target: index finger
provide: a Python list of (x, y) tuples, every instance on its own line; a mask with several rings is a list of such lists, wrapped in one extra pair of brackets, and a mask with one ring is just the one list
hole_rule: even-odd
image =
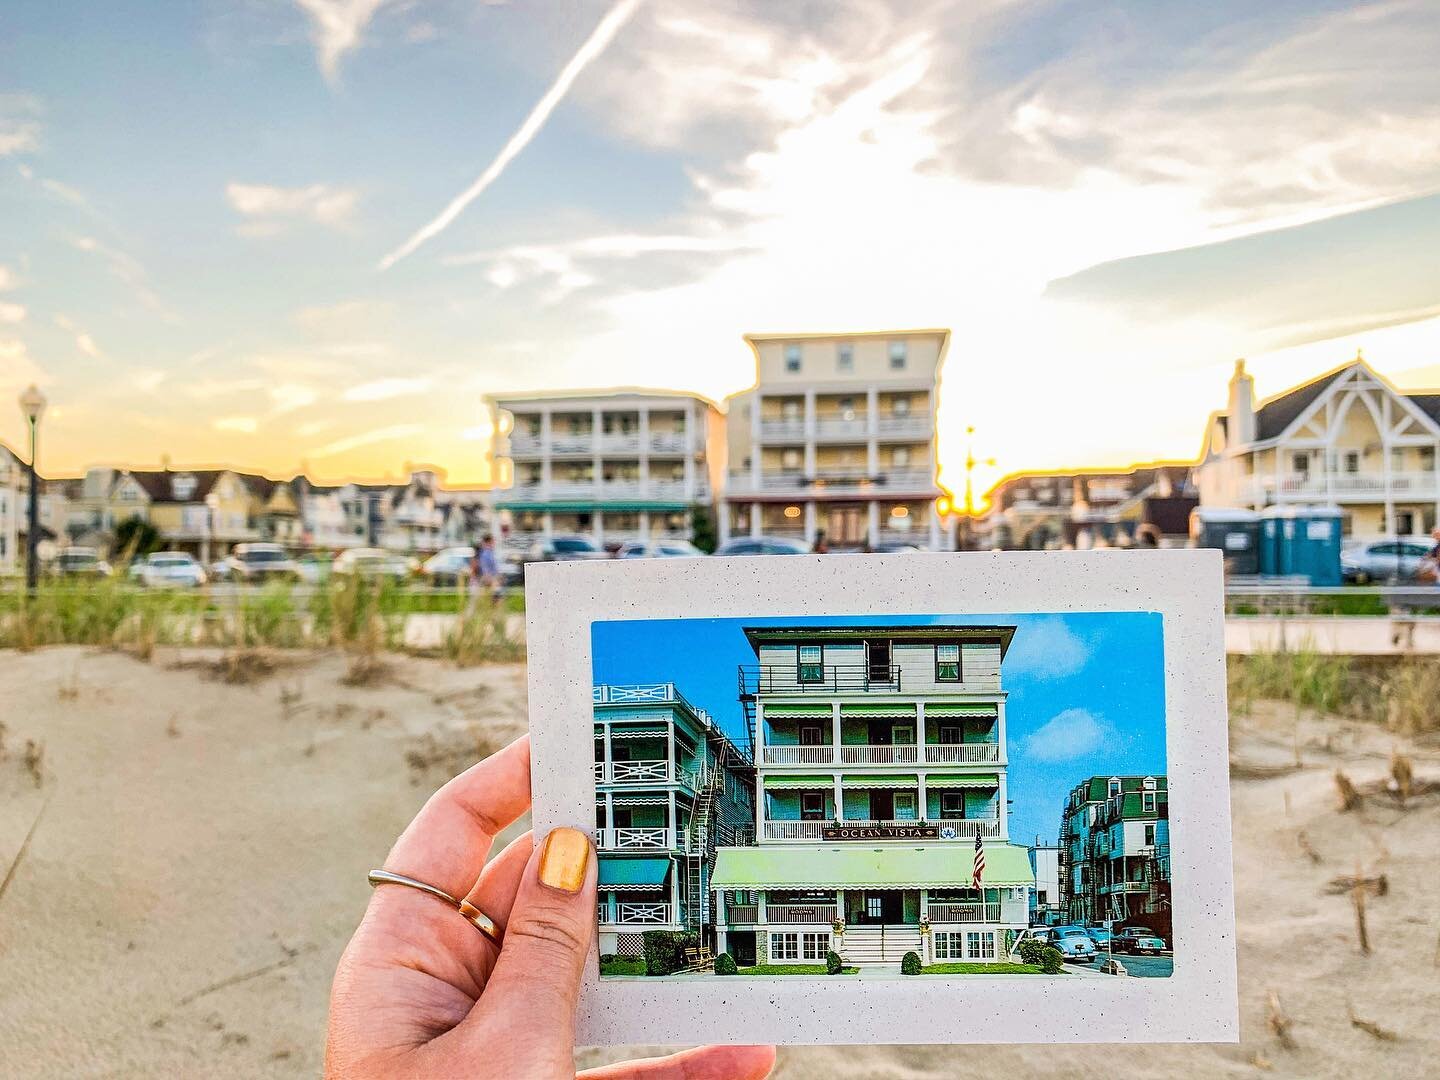
[(497, 834), (527, 811), (531, 802), (528, 734), (452, 779), (432, 795), (394, 845), (385, 863), (385, 869), (431, 884), (457, 898), (465, 898), (480, 875)]

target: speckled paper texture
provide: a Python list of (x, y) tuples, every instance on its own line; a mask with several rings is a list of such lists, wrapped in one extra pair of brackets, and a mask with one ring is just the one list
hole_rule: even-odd
[(581, 1044), (1102, 1042), (1235, 1041), (1238, 1035), (1220, 552), (1208, 550), (854, 555), (628, 560), (539, 564), (527, 567), (527, 623), (535, 828), (539, 835), (561, 824), (593, 830), (595, 814), (591, 623), (604, 620), (782, 616), (1155, 611), (1163, 618), (1173, 922), (1178, 949), (1170, 978), (984, 975), (886, 979), (809, 977), (600, 980), (597, 954), (589, 958), (578, 1011), (578, 1039)]

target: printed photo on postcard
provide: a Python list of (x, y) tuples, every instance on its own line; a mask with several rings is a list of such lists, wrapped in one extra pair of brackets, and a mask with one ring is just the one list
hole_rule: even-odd
[[(601, 993), (663, 1001), (800, 994), (833, 1010), (893, 994), (958, 1001), (1000, 990), (1084, 1008), (1114, 995), (1172, 999), (1175, 978), (1214, 956), (1215, 919), (1199, 918), (1192, 895), (1177, 887), (1177, 851), (1192, 850), (1206, 827), (1173, 806), (1167, 682), (1176, 668), (1182, 611), (1167, 611), (1166, 596), (1086, 606), (1082, 588), (1045, 590), (1053, 605), (989, 603), (918, 610), (885, 587), (885, 574), (910, 578), (917, 565), (964, 577), (974, 558), (887, 556), (863, 564), (881, 569), (862, 600), (849, 583), (834, 610), (814, 613), (825, 583), (817, 578), (807, 589), (810, 610), (776, 615), (774, 601), (754, 601), (752, 613), (626, 613), (573, 626), (589, 647), (585, 722), (566, 715), (564, 743), (583, 752), (590, 825), (598, 855), (596, 976)], [(806, 589), (806, 577), (835, 578), (810, 559), (728, 560), (703, 566), (736, 585), (757, 570)], [(567, 577), (577, 585), (630, 577), (629, 568), (586, 568)], [(951, 1022), (930, 1033), (933, 1041), (988, 1039)], [(1049, 556), (1002, 560), (1021, 575), (1054, 564)], [(726, 608), (759, 590), (729, 590)], [(552, 741), (537, 730), (537, 758)]]

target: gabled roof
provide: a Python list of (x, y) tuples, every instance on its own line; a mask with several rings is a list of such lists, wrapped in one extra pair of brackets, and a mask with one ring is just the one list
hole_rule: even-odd
[[(180, 471), (164, 470), (143, 471), (131, 470), (127, 473), (139, 484), (154, 503), (202, 502), (225, 470), (184, 470)], [(174, 479), (182, 477), (194, 477), (195, 489), (182, 499), (175, 494)]]
[(1362, 362), (1357, 360), (1267, 401), (1256, 412), (1256, 441), (1266, 441), (1277, 438), (1337, 380)]
[(1420, 393), (1406, 395), (1411, 402), (1438, 424), (1440, 424), (1440, 393)]

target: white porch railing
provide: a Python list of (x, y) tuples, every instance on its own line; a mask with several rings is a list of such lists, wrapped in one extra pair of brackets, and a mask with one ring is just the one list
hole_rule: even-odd
[(664, 925), (671, 922), (671, 904), (656, 902), (621, 902), (614, 905), (614, 910), (606, 902), (598, 905), (599, 922), (614, 925)]
[(757, 923), (759, 906), (754, 904), (742, 905), (728, 905), (725, 910), (727, 923), (733, 924)]
[(669, 762), (662, 760), (632, 760), (610, 762), (611, 781), (615, 783), (642, 783), (665, 782), (670, 779)]
[(967, 839), (972, 840), (977, 836), (984, 838), (994, 838), (1000, 835), (998, 819), (944, 819), (935, 823), (938, 827), (942, 838), (951, 839), (946, 835), (949, 830), (954, 830), (954, 839)]
[(931, 902), (928, 906), (928, 917), (932, 925), (938, 923), (999, 922), (1001, 915), (1001, 905), (997, 903), (964, 902), (958, 903), (939, 903)]
[(617, 850), (659, 849), (669, 850), (676, 846), (676, 835), (667, 827), (617, 827), (598, 830), (597, 838), (599, 846), (604, 849)]
[(834, 904), (768, 904), (764, 905), (767, 922), (778, 923), (829, 923), (836, 917), (837, 909)]
[(999, 761), (998, 743), (968, 743), (966, 744), (928, 744), (925, 749), (926, 761), (930, 763), (984, 763)]
[(764, 759), (766, 764), (830, 764), (834, 761), (833, 747), (829, 745), (779, 746), (766, 745), (764, 749)]
[(841, 762), (847, 764), (869, 764), (916, 763), (918, 759), (918, 748), (914, 745), (841, 745)]
[(765, 839), (778, 840), (807, 839), (821, 839), (825, 821), (765, 821), (764, 826)]

